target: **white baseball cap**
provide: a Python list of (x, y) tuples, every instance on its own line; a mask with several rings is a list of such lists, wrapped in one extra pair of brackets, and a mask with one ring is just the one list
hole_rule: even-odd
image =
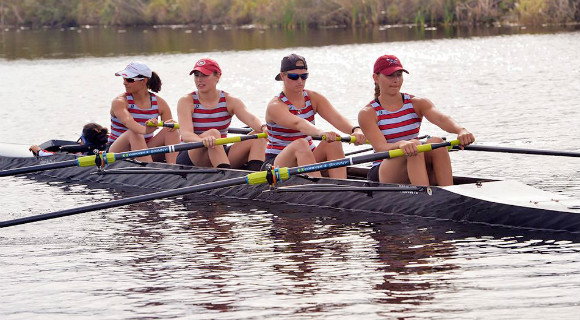
[(133, 78), (139, 76), (139, 75), (144, 76), (150, 78), (152, 75), (152, 70), (146, 65), (144, 63), (135, 61), (136, 62), (132, 62), (125, 67), (125, 69), (115, 73), (116, 76), (121, 76), (125, 78)]

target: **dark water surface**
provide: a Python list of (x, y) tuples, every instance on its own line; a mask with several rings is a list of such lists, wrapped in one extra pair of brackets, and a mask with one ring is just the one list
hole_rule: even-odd
[(205, 26), (201, 28), (192, 26), (130, 27), (125, 28), (84, 26), (79, 28), (53, 29), (21, 29), (0, 31), (0, 57), (8, 60), (49, 58), (106, 57), (129, 55), (216, 52), (234, 50), (256, 50), (335, 45), (443, 39), (522, 34), (543, 34), (557, 32), (578, 30), (580, 26), (500, 27), (456, 27), (423, 29), (410, 26), (385, 26), (377, 28), (349, 29), (340, 28), (297, 30), (263, 29), (253, 27), (243, 28), (231, 28), (219, 26)]
[[(0, 230), (0, 319), (422, 319), (580, 319), (580, 240), (575, 236), (431, 220), (397, 214), (370, 216), (336, 210), (275, 205), (237, 200), (194, 196), (156, 201), (19, 226)], [(281, 89), (273, 79), (282, 56), (295, 51), (307, 57), (311, 75), (307, 87), (321, 92), (354, 123), (359, 109), (372, 98), (371, 68), (375, 58), (384, 53), (396, 53), (410, 72), (405, 78), (404, 91), (429, 98), (444, 111), (475, 133), (479, 144), (580, 151), (580, 33), (576, 31), (461, 37), (422, 37), (409, 41), (376, 38), (344, 43), (326, 36), (326, 43), (293, 42), (281, 34), (274, 35), (287, 40), (287, 47), (266, 43), (227, 46), (226, 36), (204, 38), (198, 49), (183, 45), (182, 36), (197, 37), (180, 29), (172, 33), (165, 29), (147, 33), (169, 32), (165, 37), (143, 37), (153, 43), (172, 42), (175, 49), (160, 52), (147, 45), (128, 51), (115, 45), (127, 33), (117, 32), (119, 38), (108, 45), (96, 29), (81, 30), (81, 34), (90, 33), (84, 48), (104, 48), (100, 51), (79, 49), (77, 42), (43, 36), (57, 31), (38, 31), (38, 39), (29, 41), (29, 52), (6, 47), (6, 39), (23, 35), (4, 33), (0, 62), (0, 95), (6, 120), (0, 130), (2, 141), (29, 145), (53, 138), (76, 139), (84, 122), (93, 121), (108, 125), (108, 111), (112, 98), (123, 90), (120, 81), (112, 75), (134, 59), (143, 60), (162, 76), (164, 87), (160, 94), (168, 101), (174, 113), (178, 98), (193, 89), (193, 81), (187, 74), (196, 60), (207, 55), (219, 61), (224, 73), (219, 86), (240, 98), (263, 120), (266, 102)], [(575, 158), (528, 156), (463, 151), (451, 154), (456, 174), (517, 180), (544, 190), (580, 198), (580, 162)], [(23, 177), (8, 177), (0, 182), (0, 221), (38, 214), (144, 193), (143, 189), (127, 190), (104, 189), (61, 182), (38, 181)], [(257, 42), (257, 30), (241, 31), (228, 41)], [(421, 133), (446, 134), (426, 122)], [(73, 29), (59, 33), (72, 35)]]

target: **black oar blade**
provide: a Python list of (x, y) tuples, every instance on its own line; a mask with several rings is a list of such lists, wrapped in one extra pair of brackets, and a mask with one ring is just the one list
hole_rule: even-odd
[(24, 167), (9, 169), (0, 171), (0, 177), (10, 176), (14, 175), (23, 174), (41, 171), (55, 169), (78, 166), (78, 160), (74, 159), (75, 160), (70, 160), (66, 161), (50, 163), (39, 165)]

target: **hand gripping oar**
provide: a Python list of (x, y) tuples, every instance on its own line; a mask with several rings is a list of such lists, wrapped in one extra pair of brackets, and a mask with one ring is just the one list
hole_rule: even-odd
[[(125, 152), (119, 153), (104, 153), (96, 155), (86, 156), (80, 157), (76, 159), (33, 166), (9, 169), (0, 171), (0, 177), (15, 175), (68, 167), (79, 167), (102, 166), (120, 160), (158, 154), (169, 153), (205, 147), (202, 142), (192, 142), (179, 144)], [(240, 142), (246, 140), (267, 137), (266, 132), (254, 135), (238, 136), (216, 139), (214, 144), (220, 145)]]
[[(153, 193), (106, 202), (49, 213), (6, 221), (0, 222), (0, 228), (72, 215), (92, 211), (111, 208), (130, 204), (183, 195), (195, 192), (199, 192), (240, 185), (256, 185), (268, 183), (274, 183), (288, 179), (294, 175), (330, 169), (379, 160), (403, 156), (404, 152), (400, 149), (396, 149), (389, 151), (334, 160), (302, 166), (290, 168), (276, 168), (269, 171), (256, 172), (240, 177), (181, 188)], [(427, 152), (438, 148), (454, 146), (460, 144), (459, 140), (439, 143), (419, 145), (418, 152)]]
[(161, 121), (159, 121), (156, 125), (150, 122), (146, 122), (146, 125), (149, 127), (165, 127), (178, 129), (180, 128), (178, 123), (168, 123)]
[[(253, 129), (249, 128), (228, 128), (228, 133), (243, 134), (247, 134), (253, 131)], [(355, 143), (356, 141), (356, 137), (354, 136), (336, 136), (336, 141), (351, 143)], [(326, 140), (326, 136), (312, 136), (310, 137), (314, 140)], [(366, 144), (370, 143), (367, 139)]]
[[(522, 148), (502, 147), (494, 146), (474, 145), (470, 145), (464, 146), (464, 150), (479, 151), (493, 152), (506, 153), (523, 154), (542, 155), (556, 156), (575, 157), (580, 157), (580, 152), (564, 151), (554, 150), (550, 150), (528, 149)], [(454, 149), (459, 149), (459, 147), (454, 147)]]

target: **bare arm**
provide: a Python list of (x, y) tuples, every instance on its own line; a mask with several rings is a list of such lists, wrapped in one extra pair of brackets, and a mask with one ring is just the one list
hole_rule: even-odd
[(243, 102), (239, 99), (235, 97), (228, 95), (227, 99), (228, 103), (227, 103), (229, 111), (235, 115), (239, 120), (250, 127), (257, 132), (262, 132), (262, 123), (260, 119), (250, 112)]
[(350, 121), (335, 109), (326, 97), (313, 91), (308, 91), (316, 111), (319, 114), (332, 125), (340, 131), (349, 135), (354, 135), (356, 138), (356, 142), (355, 144), (359, 145), (365, 143), (367, 139), (364, 133), (360, 128), (356, 128), (352, 125)]
[(307, 135), (314, 136), (319, 136), (324, 134), (324, 132), (313, 125), (308, 121), (290, 113), (286, 105), (277, 98), (275, 98), (267, 105), (266, 116), (266, 121), (275, 123), (281, 126), (299, 131)]
[(178, 122), (180, 127), (180, 132), (183, 142), (197, 142), (202, 141), (202, 138), (198, 135), (194, 133), (194, 129), (193, 125), (192, 116), (194, 111), (193, 100), (192, 96), (188, 94), (179, 99), (177, 107), (178, 118)]
[(342, 132), (347, 134), (351, 134), (353, 126), (348, 119), (338, 112), (332, 105), (326, 97), (313, 91), (307, 91), (315, 108), (316, 112), (331, 124), (337, 129)]
[(467, 145), (473, 143), (475, 140), (474, 135), (465, 128), (460, 125), (450, 116), (441, 112), (429, 99), (423, 98), (413, 98), (413, 106), (420, 116), (424, 116), (429, 121), (447, 132), (457, 134), (457, 138), (461, 141), (461, 145)]

